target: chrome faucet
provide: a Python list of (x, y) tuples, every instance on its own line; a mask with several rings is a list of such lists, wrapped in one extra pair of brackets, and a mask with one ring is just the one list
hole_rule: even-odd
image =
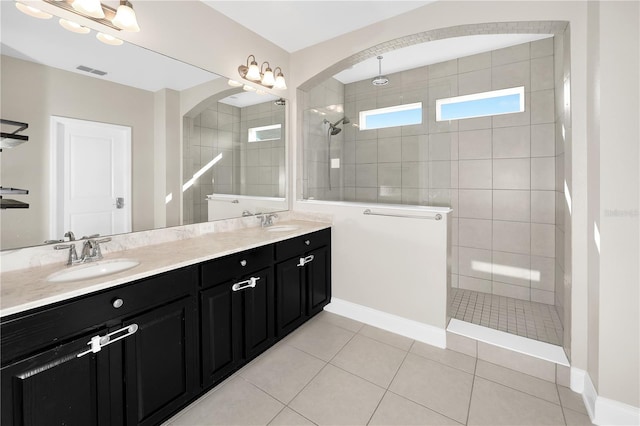
[(65, 244), (59, 244), (52, 247), (56, 250), (69, 249), (69, 254), (67, 264), (68, 266), (86, 263), (96, 261), (104, 258), (101, 252), (100, 243), (111, 241), (111, 238), (105, 238), (98, 240), (94, 239), (99, 235), (97, 234), (87, 237), (83, 237), (83, 239), (87, 238), (83, 245), (83, 247), (80, 258), (78, 257), (75, 243)]
[(256, 217), (260, 220), (261, 224), (261, 227), (265, 227), (273, 225), (273, 219), (278, 217), (277, 214), (273, 213), (270, 213), (266, 214), (257, 214)]

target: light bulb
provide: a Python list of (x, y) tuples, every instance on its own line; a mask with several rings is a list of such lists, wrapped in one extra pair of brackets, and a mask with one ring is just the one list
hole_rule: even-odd
[(90, 32), (90, 29), (86, 27), (80, 25), (75, 22), (67, 20), (61, 18), (58, 23), (64, 28), (69, 31), (76, 33), (82, 34), (86, 34)]
[(273, 87), (275, 89), (282, 90), (286, 90), (287, 88), (284, 76), (281, 72), (276, 76), (275, 81), (275, 83)]
[(268, 66), (262, 78), (261, 83), (263, 85), (269, 87), (273, 87), (275, 83), (273, 72)]
[(104, 43), (109, 45), (118, 46), (123, 44), (123, 41), (119, 39), (108, 34), (102, 33), (99, 32), (96, 36), (97, 39)]
[(129, 2), (124, 2), (126, 3), (120, 5), (117, 9), (116, 15), (112, 21), (112, 24), (126, 31), (135, 32), (139, 32), (140, 30), (137, 21), (136, 15)]
[(239, 87), (243, 86), (243, 83), (230, 79), (228, 81), (228, 85), (232, 87)]
[(257, 62), (253, 61), (252, 61), (248, 69), (248, 71), (245, 78), (246, 78), (253, 81), (259, 81), (261, 80), (260, 71), (259, 66), (258, 68)]
[(51, 14), (44, 12), (39, 9), (26, 5), (22, 3), (16, 2), (17, 9), (26, 14), (33, 17), (40, 19), (48, 19), (53, 18)]
[(74, 0), (72, 4), (73, 9), (85, 15), (95, 18), (99, 19), (103, 19), (105, 16), (100, 0)]
[(253, 92), (255, 92), (257, 89), (253, 87), (248, 85), (244, 85), (243, 88), (244, 91)]

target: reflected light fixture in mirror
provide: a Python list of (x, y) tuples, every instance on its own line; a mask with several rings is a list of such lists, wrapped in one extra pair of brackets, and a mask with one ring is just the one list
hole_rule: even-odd
[[(280, 67), (275, 68), (280, 71), (274, 76), (274, 71), (270, 68), (270, 64), (265, 61), (259, 69), (254, 55), (248, 55), (246, 65), (240, 65), (238, 68), (239, 75), (244, 79), (251, 81), (269, 89), (274, 88), (280, 90), (284, 90), (287, 88), (283, 73)], [(263, 68), (266, 64), (266, 69)]]
[(71, 4), (72, 8), (79, 13), (86, 16), (99, 19), (105, 19), (105, 14), (102, 8), (102, 6), (99, 0), (74, 0)]
[(51, 14), (44, 12), (39, 9), (24, 4), (19, 2), (16, 2), (17, 9), (26, 14), (33, 17), (40, 19), (48, 19), (53, 18)]
[(132, 32), (139, 32), (140, 28), (137, 22), (137, 18), (132, 5), (128, 0), (120, 0), (117, 10), (101, 3), (100, 0), (43, 0), (44, 2), (92, 20), (97, 23), (107, 26), (118, 31), (122, 30)]
[(243, 85), (244, 84), (235, 80), (229, 79), (228, 81), (228, 85), (232, 87), (242, 87)]
[(102, 42), (108, 45), (118, 46), (123, 44), (123, 41), (119, 39), (108, 34), (103, 33), (99, 32), (98, 34), (97, 32), (96, 38)]
[(80, 34), (88, 34), (90, 31), (90, 29), (86, 27), (80, 25), (75, 22), (60, 18), (62, 19), (59, 20), (59, 24), (64, 28), (69, 31)]
[(119, 7), (117, 8), (116, 15), (112, 21), (114, 25), (126, 31), (135, 32), (139, 32), (140, 30), (137, 22), (136, 15), (129, 1), (123, 0), (125, 1), (121, 1)]

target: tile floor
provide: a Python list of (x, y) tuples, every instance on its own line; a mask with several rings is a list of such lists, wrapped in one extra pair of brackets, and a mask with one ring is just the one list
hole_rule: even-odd
[(451, 310), (450, 315), (454, 318), (544, 342), (562, 346), (563, 338), (563, 328), (556, 310), (554, 306), (541, 303), (527, 301), (463, 289), (452, 288)]
[(456, 352), (437, 348), (323, 311), (317, 316), (174, 417), (165, 425), (451, 425), (590, 425), (581, 397), (567, 388)]

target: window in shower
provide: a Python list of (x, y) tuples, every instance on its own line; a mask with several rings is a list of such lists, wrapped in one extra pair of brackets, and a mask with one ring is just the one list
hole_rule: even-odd
[(524, 86), (454, 97), (436, 100), (436, 121), (445, 121), (515, 113), (524, 112)]
[(252, 143), (255, 142), (261, 142), (266, 141), (277, 140), (281, 139), (281, 124), (276, 124), (272, 125), (249, 128), (248, 131), (248, 142)]
[(407, 104), (364, 111), (359, 111), (359, 126), (360, 130), (367, 130), (380, 129), (400, 126), (422, 124), (422, 102)]

